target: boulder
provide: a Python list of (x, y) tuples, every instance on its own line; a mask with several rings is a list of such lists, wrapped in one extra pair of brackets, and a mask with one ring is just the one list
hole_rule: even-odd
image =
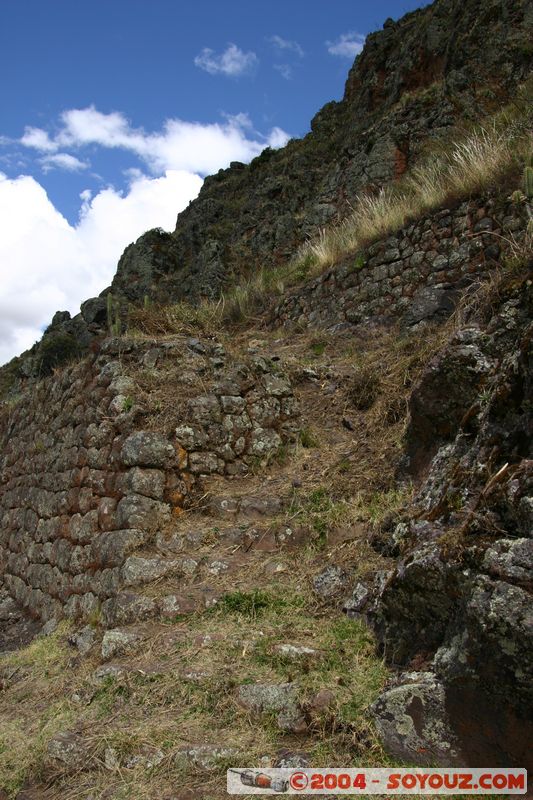
[(412, 392), (409, 402), (409, 421), (406, 437), (407, 444), (406, 451), (409, 458), (409, 472), (416, 474), (426, 467), (441, 444), (453, 440), (466, 413), (479, 395), (495, 364), (484, 351), (482, 331), (475, 325), (457, 333), (445, 349), (432, 360)]
[(105, 327), (107, 323), (107, 300), (103, 297), (95, 297), (89, 299), (82, 303), (80, 308), (83, 319), (87, 325), (95, 324), (102, 327)]
[(271, 712), (277, 712), (277, 725), (282, 730), (298, 733), (305, 731), (307, 727), (305, 716), (299, 702), (299, 696), (297, 687), (291, 683), (283, 684), (246, 684), (237, 688), (237, 700), (239, 704), (251, 712), (260, 714)]
[(125, 592), (122, 592), (107, 600), (102, 605), (100, 619), (102, 626), (106, 628), (113, 628), (148, 619), (156, 614), (157, 606), (156, 601), (152, 598)]
[(326, 599), (332, 598), (337, 595), (346, 588), (348, 579), (347, 573), (340, 566), (330, 565), (312, 579), (314, 593)]
[(117, 629), (113, 629), (105, 632), (102, 642), (101, 652), (103, 660), (108, 660), (118, 655), (124, 655), (130, 653), (139, 645), (141, 638), (139, 634), (134, 631)]
[(388, 753), (407, 763), (451, 765), (464, 763), (461, 759), (454, 733), (447, 718), (444, 687), (432, 672), (406, 673), (398, 678), (398, 685), (393, 686), (382, 693), (372, 706), (371, 711), (380, 737)]
[(73, 732), (65, 731), (57, 734), (49, 741), (47, 748), (47, 754), (50, 761), (68, 770), (77, 770), (88, 766), (88, 746), (81, 736)]

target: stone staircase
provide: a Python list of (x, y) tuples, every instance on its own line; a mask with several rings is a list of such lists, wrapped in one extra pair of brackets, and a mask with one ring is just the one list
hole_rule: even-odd
[(214, 494), (207, 497), (200, 512), (181, 515), (168, 530), (158, 532), (151, 544), (135, 551), (125, 559), (120, 571), (120, 586), (116, 596), (105, 601), (102, 606), (100, 621), (106, 629), (154, 618), (171, 619), (185, 613), (193, 613), (214, 605), (223, 593), (237, 589), (246, 590), (255, 588), (249, 574), (263, 570), (267, 576), (285, 570), (282, 563), (272, 563), (271, 556), (293, 546), (293, 531), (284, 523), (283, 512), (289, 501), (276, 497), (248, 494), (241, 495)]

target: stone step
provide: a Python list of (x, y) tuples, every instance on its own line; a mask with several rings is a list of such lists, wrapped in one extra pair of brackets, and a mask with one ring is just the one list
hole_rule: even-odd
[(240, 526), (232, 525), (222, 528), (215, 526), (206, 527), (205, 517), (198, 520), (192, 519), (188, 524), (186, 529), (181, 528), (168, 532), (161, 532), (156, 536), (155, 546), (158, 552), (165, 555), (172, 554), (197, 553), (201, 551), (205, 553), (214, 548), (220, 548), (231, 549), (246, 544), (249, 539), (248, 526)]
[(157, 597), (153, 597), (132, 592), (120, 592), (114, 597), (108, 599), (102, 604), (100, 612), (100, 622), (105, 629), (114, 628), (153, 619), (172, 619), (179, 616), (200, 612), (214, 605), (222, 594), (211, 587), (206, 586), (175, 593), (165, 593)]
[(199, 562), (189, 557), (185, 557), (173, 559), (163, 558), (158, 555), (144, 555), (137, 554), (128, 557), (120, 569), (120, 585), (124, 587), (130, 587), (148, 584), (166, 577), (173, 576), (187, 577), (194, 574), (198, 567)]
[(196, 560), (211, 556), (214, 551), (226, 554), (228, 552), (258, 550), (266, 552), (273, 552), (284, 546), (289, 546), (296, 543), (297, 537), (295, 532), (283, 525), (276, 526), (263, 523), (255, 525), (251, 522), (239, 525), (234, 524), (223, 528), (213, 527), (200, 529), (196, 527), (185, 532), (178, 530), (168, 533), (162, 533), (158, 534), (155, 545), (158, 554), (169, 556), (191, 554)]
[(229, 495), (211, 496), (205, 507), (205, 514), (218, 519), (258, 519), (268, 517), (275, 517), (282, 512), (284, 505), (284, 499), (278, 496), (264, 496), (248, 495), (236, 497)]
[[(201, 552), (195, 552), (194, 557), (186, 553), (173, 559), (163, 557), (159, 554), (144, 551), (140, 554), (129, 556), (120, 570), (117, 585), (120, 592), (127, 595), (139, 588), (146, 587), (149, 594), (182, 593), (194, 590), (210, 591), (213, 586), (221, 592), (223, 585), (228, 592), (228, 581), (235, 577), (241, 581), (246, 578), (251, 568), (263, 565), (266, 571), (286, 571), (286, 565), (281, 563), (276, 565), (271, 559), (264, 561), (263, 554), (279, 551), (280, 547), (274, 532), (266, 530), (260, 531), (254, 530), (242, 532), (231, 541), (225, 540), (226, 547), (216, 546), (207, 547)], [(145, 609), (144, 603), (139, 603), (138, 613), (151, 616), (159, 610), (153, 603)], [(146, 601), (146, 595), (139, 595)]]

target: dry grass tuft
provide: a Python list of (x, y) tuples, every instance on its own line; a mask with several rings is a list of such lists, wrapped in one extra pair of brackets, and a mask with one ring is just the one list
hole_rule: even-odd
[(526, 230), (521, 237), (511, 234), (504, 236), (493, 233), (491, 234), (499, 239), (503, 239), (506, 247), (502, 269), (490, 273), (490, 275), (474, 284), (462, 296), (455, 311), (451, 322), (457, 330), (472, 318), (481, 319), (488, 322), (494, 312), (501, 304), (502, 298), (509, 289), (520, 286), (524, 281), (530, 278), (533, 270), (533, 225), (531, 220)]
[(152, 305), (131, 309), (129, 313), (128, 330), (128, 335), (138, 335), (150, 337), (164, 336), (178, 334), (213, 335), (217, 333), (220, 327), (222, 300), (215, 302), (205, 301), (196, 307), (186, 302), (163, 306)]
[[(68, 679), (67, 665), (70, 655), (65, 642), (66, 626), (62, 625), (50, 636), (36, 639), (27, 647), (3, 656), (1, 664), (3, 678), (7, 680), (8, 689), (0, 704), (2, 724), (0, 732), (0, 786), (14, 795), (27, 779), (39, 779), (48, 741), (56, 733), (71, 724), (75, 712), (65, 689)], [(26, 715), (31, 710), (31, 717)]]

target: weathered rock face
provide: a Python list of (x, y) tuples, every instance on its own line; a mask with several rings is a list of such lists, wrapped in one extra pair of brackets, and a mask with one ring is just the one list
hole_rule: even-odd
[[(208, 476), (237, 476), (274, 456), (298, 425), (298, 407), (288, 380), (275, 363), (256, 355), (236, 360), (214, 341), (179, 338), (150, 345), (125, 338), (103, 340), (109, 320), (105, 296), (86, 301), (77, 317), (58, 312), (40, 344), (0, 375), (34, 382), (26, 393), (0, 409), (0, 618), (16, 619), (21, 605), (43, 620), (68, 616), (100, 621), (108, 630), (101, 647), (104, 659), (136, 650), (144, 644), (142, 626), (131, 632), (124, 627), (160, 615), (167, 619), (195, 610), (194, 600), (184, 595), (135, 593), (134, 588), (173, 576), (193, 576), (199, 562), (182, 554), (183, 533), (168, 529), (171, 517), (185, 509)], [(367, 613), (386, 657), (401, 672), (372, 707), (379, 731), (391, 754), (410, 762), (529, 766), (532, 710), (533, 621), (531, 617), (533, 501), (531, 314), (531, 283), (508, 291), (490, 319), (470, 318), (427, 369), (412, 395), (405, 465), (419, 485), (415, 505), (383, 535), (382, 546), (400, 559), (395, 570), (380, 576), (373, 593), (358, 583), (345, 608), (352, 615)], [(372, 36), (350, 74), (343, 101), (329, 104), (313, 118), (311, 134), (279, 151), (266, 151), (247, 167), (237, 163), (206, 180), (199, 198), (180, 216), (174, 234), (151, 230), (125, 251), (112, 286), (112, 300), (118, 305), (216, 297), (228, 282), (263, 265), (283, 263), (306, 237), (343, 212), (362, 189), (377, 187), (399, 176), (418, 156), (426, 139), (503, 101), (530, 69), (531, 49), (527, 37), (533, 19), (529, 0), (439, 1)], [(501, 235), (524, 233), (523, 207), (488, 195), (437, 212), (415, 222), (288, 297), (279, 306), (271, 322), (331, 325), (358, 324), (370, 318), (401, 318), (407, 326), (447, 318), (461, 289), (500, 264)], [(310, 723), (310, 711), (328, 706), (328, 689), (304, 704), (294, 683), (241, 685), (235, 696), (252, 714), (275, 713), (280, 729), (302, 734)], [(223, 518), (272, 516), (282, 507), (278, 498), (212, 498)], [(332, 564), (313, 577), (315, 594), (329, 602), (345, 592), (352, 573)], [(50, 759), (69, 765), (81, 754), (75, 734), (61, 733), (50, 748)], [(199, 765), (234, 754), (205, 745), (186, 747), (175, 757)], [(89, 652), (95, 640), (80, 633), (73, 644)], [(285, 644), (284, 657), (309, 657), (301, 648)], [(216, 577), (228, 564), (210, 559), (207, 572)], [(53, 375), (58, 365), (84, 353), (84, 360)], [(99, 672), (102, 678), (120, 668), (110, 664)], [(234, 528), (235, 541), (243, 541), (243, 531)], [(217, 599), (209, 593), (203, 607)], [(118, 763), (111, 752), (105, 763)]]
[[(274, 363), (258, 356), (236, 362), (217, 342), (182, 338), (156, 349), (148, 343), (109, 339), (100, 352), (57, 375), (40, 382), (14, 404), (3, 409), (0, 424), (0, 577), (11, 596), (35, 615), (45, 619), (65, 615), (89, 618), (103, 610), (103, 621), (118, 625), (133, 613), (140, 619), (158, 610), (147, 598), (133, 599), (127, 609), (109, 602), (122, 588), (141, 585), (183, 567), (182, 563), (133, 555), (164, 530), (172, 516), (188, 504), (198, 481), (210, 474), (237, 474), (270, 458), (297, 428), (298, 408), (288, 380)], [(172, 409), (165, 414), (165, 423), (158, 423), (156, 412), (135, 381), (149, 354), (153, 380), (173, 369), (176, 375)]]
[[(373, 600), (365, 608), (390, 662), (404, 669), (424, 667), (430, 673), (426, 680), (438, 684), (440, 701), (429, 708), (409, 676), (399, 677), (397, 687), (385, 693), (374, 709), (389, 750), (411, 761), (420, 762), (420, 729), (433, 717), (432, 730), (440, 730), (439, 740), (427, 748), (432, 760), (449, 763), (533, 766), (528, 745), (533, 735), (533, 540), (533, 501), (533, 418), (530, 399), (533, 395), (532, 322), (533, 294), (530, 280), (506, 291), (501, 304), (488, 322), (479, 320), (454, 336), (441, 355), (428, 368), (413, 393), (408, 445), (413, 455), (411, 469), (426, 474), (424, 448), (429, 459), (435, 445), (441, 444), (419, 489), (411, 512), (390, 533), (392, 548), (401, 549), (397, 569), (381, 577)], [(422, 435), (431, 424), (437, 437), (433, 440)], [(407, 734), (419, 725), (417, 737)], [(464, 387), (463, 399), (456, 389)], [(414, 704), (415, 694), (423, 699)]]
[(506, 239), (512, 231), (519, 237), (526, 227), (527, 219), (525, 208), (497, 197), (485, 197), (458, 204), (452, 209), (442, 209), (401, 229), (395, 235), (377, 241), (364, 252), (350, 255), (337, 266), (285, 297), (272, 313), (273, 325), (289, 325), (293, 323), (331, 327), (341, 324), (357, 324), (371, 318), (384, 321), (399, 317), (407, 327), (428, 321), (442, 321), (449, 317), (463, 289), (499, 265)]
[(454, 439), (464, 417), (482, 391), (485, 384), (495, 367), (495, 361), (484, 353), (484, 336), (477, 324), (459, 331), (454, 337), (445, 350), (438, 354), (426, 371), (410, 400), (410, 420), (407, 435), (407, 450), (410, 472), (415, 473), (428, 464), (431, 458), (444, 443)]
[[(518, 73), (522, 72), (528, 61), (527, 30), (533, 19), (531, 4), (527, 2), (510, 2), (503, 5), (497, 0), (488, 0), (481, 9), (477, 3), (438, 0), (425, 8), (406, 15), (397, 22), (386, 20), (382, 31), (368, 35), (364, 50), (351, 69), (346, 86), (345, 99), (365, 114), (392, 107), (404, 93), (430, 87), (436, 81), (444, 80), (448, 98), (456, 91), (476, 93), (476, 86), (485, 85), (497, 92), (500, 79), (509, 87)], [(490, 30), (491, 44), (487, 45), (487, 35)]]
[(224, 284), (241, 274), (286, 260), (307, 237), (347, 210), (360, 190), (369, 187), (378, 187), (400, 175), (416, 159), (425, 138), (441, 133), (462, 118), (479, 119), (487, 108), (502, 101), (530, 71), (529, 29), (532, 19), (528, 0), (491, 0), (480, 8), (476, 0), (439, 0), (427, 8), (408, 14), (396, 23), (389, 19), (383, 30), (369, 36), (364, 49), (350, 72), (343, 101), (329, 103), (312, 119), (311, 132), (303, 140), (292, 140), (281, 151), (266, 150), (248, 166), (236, 163), (206, 180), (199, 196), (179, 217), (172, 236), (152, 230), (126, 249), (111, 288), (136, 303), (146, 294), (157, 302), (218, 295)]

